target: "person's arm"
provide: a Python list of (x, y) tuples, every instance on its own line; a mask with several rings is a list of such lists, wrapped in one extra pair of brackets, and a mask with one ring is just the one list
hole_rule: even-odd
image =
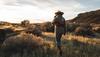
[(53, 26), (55, 23), (55, 17), (57, 16), (54, 16), (54, 18), (52, 22)]
[(54, 19), (52, 23), (54, 25), (58, 25), (59, 23), (56, 16), (54, 16)]
[(64, 36), (66, 33), (66, 22), (64, 18)]

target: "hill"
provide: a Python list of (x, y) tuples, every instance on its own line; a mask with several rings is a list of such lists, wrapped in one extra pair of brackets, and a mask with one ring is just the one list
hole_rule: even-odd
[(78, 14), (78, 16), (71, 20), (71, 22), (80, 23), (89, 23), (100, 24), (100, 10), (95, 10), (97, 11), (93, 11), (82, 13)]

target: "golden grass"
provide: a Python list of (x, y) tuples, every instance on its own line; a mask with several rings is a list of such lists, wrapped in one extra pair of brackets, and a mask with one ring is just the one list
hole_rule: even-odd
[(71, 40), (76, 40), (80, 42), (91, 44), (96, 45), (100, 45), (100, 39), (98, 38), (91, 38), (80, 36), (73, 35), (69, 34), (71, 35), (66, 35), (65, 34), (64, 39)]
[[(92, 38), (80, 36), (78, 36), (74, 35), (70, 33), (65, 35), (64, 36), (63, 34), (62, 39), (67, 40), (76, 40), (80, 42), (91, 44), (96, 45), (100, 45), (100, 39), (98, 38)], [(54, 36), (55, 34), (51, 32), (47, 33), (49, 32), (44, 32), (43, 34), (52, 38), (56, 38)]]
[[(63, 52), (63, 56), (61, 57), (100, 57), (99, 52), (100, 54), (100, 46), (99, 48), (100, 44), (100, 39), (96, 38), (91, 38), (79, 36), (74, 35), (70, 33), (68, 34), (67, 34), (64, 36), (62, 36), (62, 43), (63, 47), (62, 48)], [(23, 32), (19, 35), (17, 36), (22, 37), (22, 40), (25, 40), (25, 38), (28, 39), (26, 38), (31, 38), (33, 39), (31, 40), (38, 42), (36, 43), (43, 41), (43, 49), (38, 49), (31, 51), (33, 52), (32, 55), (29, 56), (25, 54), (29, 54), (26, 52), (25, 51), (23, 56), (26, 57), (60, 57), (57, 49), (55, 43), (55, 36), (54, 38), (55, 34), (53, 33), (43, 32), (42, 34), (44, 35), (41, 37), (37, 37), (33, 35), (32, 34), (28, 34), (24, 32)], [(84, 43), (88, 44), (83, 46), (80, 44), (80, 46), (74, 46), (74, 45), (73, 40), (76, 40), (83, 43)], [(9, 57), (21, 57), (20, 54), (21, 53), (17, 54), (14, 55)], [(97, 47), (93, 45), (95, 45), (99, 46)], [(34, 38), (32, 37), (36, 37), (37, 38)], [(39, 39), (41, 38), (44, 40)], [(69, 44), (72, 43), (73, 45)], [(0, 51), (1, 54), (0, 55), (3, 53), (1, 52)], [(3, 54), (2, 57), (4, 57)]]

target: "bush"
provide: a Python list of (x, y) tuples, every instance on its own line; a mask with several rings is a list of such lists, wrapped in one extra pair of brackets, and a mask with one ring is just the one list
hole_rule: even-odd
[(5, 40), (6, 36), (6, 34), (4, 30), (5, 29), (0, 29), (0, 43), (1, 43)]
[(89, 27), (85, 27), (79, 26), (81, 27), (77, 27), (75, 30), (75, 34), (78, 35), (87, 36), (87, 35), (91, 36), (93, 33)]
[(100, 33), (100, 27), (97, 27), (93, 28), (93, 31), (97, 33)]
[[(14, 53), (19, 53), (23, 54), (24, 49), (25, 50), (30, 52), (31, 55), (31, 52), (37, 48), (41, 48), (43, 46), (43, 42), (44, 43), (42, 38), (41, 37), (37, 37), (33, 35), (29, 34), (26, 34), (24, 33), (22, 34), (8, 38), (4, 41), (2, 45), (2, 49), (5, 55), (6, 54), (8, 57), (10, 56)], [(8, 55), (9, 55), (9, 56), (8, 56)]]
[(79, 25), (80, 24), (69, 23), (67, 25), (66, 23), (67, 31), (68, 32), (74, 32), (75, 30)]
[(28, 20), (23, 20), (21, 23), (22, 26), (27, 27), (30, 23), (30, 21)]
[(25, 30), (27, 33), (31, 33), (37, 36), (41, 36), (42, 34), (42, 32), (39, 26), (35, 25), (32, 25), (30, 26)]
[(47, 32), (54, 32), (54, 27), (51, 22), (48, 22), (40, 24), (40, 27), (42, 31)]
[(12, 35), (14, 35), (12, 34), (16, 32), (12, 31), (14, 30), (10, 28), (6, 28), (4, 29), (0, 29), (0, 43), (4, 43), (2, 42), (8, 37)]

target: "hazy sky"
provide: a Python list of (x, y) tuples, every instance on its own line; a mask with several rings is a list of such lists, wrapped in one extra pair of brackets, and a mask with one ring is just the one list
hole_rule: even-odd
[(100, 9), (100, 0), (0, 0), (0, 21), (16, 22), (19, 22), (25, 19), (27, 19), (31, 21), (32, 22), (38, 22), (51, 21), (53, 20), (54, 12), (58, 11), (59, 10), (63, 11), (65, 13), (64, 16), (66, 19), (67, 21), (67, 19), (71, 19), (78, 15), (79, 13), (93, 10), (97, 10)]

